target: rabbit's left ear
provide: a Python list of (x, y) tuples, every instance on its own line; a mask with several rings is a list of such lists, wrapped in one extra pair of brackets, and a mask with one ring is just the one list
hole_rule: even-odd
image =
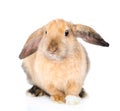
[(106, 42), (95, 30), (88, 26), (83, 25), (79, 24), (75, 24), (77, 25), (73, 25), (73, 32), (76, 37), (80, 37), (85, 41), (92, 44), (103, 46), (108, 47), (109, 45), (110, 44)]

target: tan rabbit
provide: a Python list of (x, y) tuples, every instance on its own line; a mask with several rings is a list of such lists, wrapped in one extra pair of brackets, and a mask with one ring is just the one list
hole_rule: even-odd
[(78, 42), (77, 37), (81, 37), (84, 40), (90, 43), (94, 44), (108, 47), (109, 45), (97, 32), (90, 27), (84, 25), (78, 24), (73, 24), (69, 22), (65, 21), (61, 19), (57, 19), (50, 22), (46, 25), (36, 31), (32, 34), (30, 36), (24, 46), (22, 51), (19, 56), (20, 59), (23, 59), (23, 68), (26, 73), (29, 80), (33, 85), (33, 88), (30, 90), (28, 90), (32, 93), (36, 92), (35, 96), (39, 95), (40, 90), (47, 93), (54, 101), (61, 102), (65, 102), (71, 104), (75, 104), (79, 102), (80, 94), (84, 92), (82, 88), (83, 84), (89, 68), (89, 60), (86, 52), (83, 46)]

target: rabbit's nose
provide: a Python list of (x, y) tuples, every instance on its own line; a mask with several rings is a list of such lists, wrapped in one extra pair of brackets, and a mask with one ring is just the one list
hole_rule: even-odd
[(52, 47), (49, 49), (50, 53), (55, 53), (57, 51), (57, 47)]
[(49, 51), (51, 52), (49, 53), (55, 53), (56, 52), (58, 48), (58, 44), (53, 40), (52, 40), (49, 45), (48, 50)]

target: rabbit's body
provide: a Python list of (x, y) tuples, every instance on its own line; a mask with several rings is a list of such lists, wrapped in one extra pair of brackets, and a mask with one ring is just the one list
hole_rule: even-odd
[(30, 36), (25, 45), (19, 57), (24, 60), (23, 61), (23, 68), (27, 74), (29, 80), (32, 84), (37, 86), (38, 88), (36, 89), (40, 88), (49, 94), (53, 100), (58, 101), (64, 101), (65, 103), (65, 97), (67, 100), (67, 97), (71, 95), (75, 97), (79, 97), (80, 91), (81, 93), (83, 83), (89, 68), (89, 60), (86, 52), (83, 46), (78, 42), (77, 37), (78, 36), (79, 36), (84, 40), (90, 43), (99, 45), (104, 46), (109, 46), (109, 44), (103, 40), (99, 34), (95, 32), (92, 28), (79, 24), (75, 25), (73, 24), (60, 19), (58, 19), (52, 21), (46, 25), (36, 31)]
[[(86, 52), (85, 52), (83, 47), (78, 43), (76, 41), (76, 45), (78, 45), (75, 52), (72, 52), (72, 54), (67, 56), (67, 57), (61, 60), (53, 60), (46, 58), (43, 54), (38, 51), (32, 55), (24, 59), (23, 63), (24, 69), (25, 70), (29, 71), (28, 72), (27, 74), (29, 78), (31, 78), (30, 82), (34, 83), (36, 85), (46, 91), (48, 94), (53, 95), (54, 95), (55, 91), (53, 94), (50, 90), (49, 87), (54, 86), (56, 89), (61, 91), (66, 94), (73, 95), (73, 94), (77, 96), (78, 96), (81, 90), (84, 79), (87, 73), (88, 67), (88, 58)], [(75, 90), (72, 89), (74, 88)]]

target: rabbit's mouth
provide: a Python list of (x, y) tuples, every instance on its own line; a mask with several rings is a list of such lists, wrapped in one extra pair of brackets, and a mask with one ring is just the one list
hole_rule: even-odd
[(54, 52), (48, 51), (47, 50), (44, 54), (47, 59), (54, 60), (58, 60), (59, 61), (64, 59), (65, 57), (66, 59), (66, 52), (62, 51), (63, 52), (59, 51)]

